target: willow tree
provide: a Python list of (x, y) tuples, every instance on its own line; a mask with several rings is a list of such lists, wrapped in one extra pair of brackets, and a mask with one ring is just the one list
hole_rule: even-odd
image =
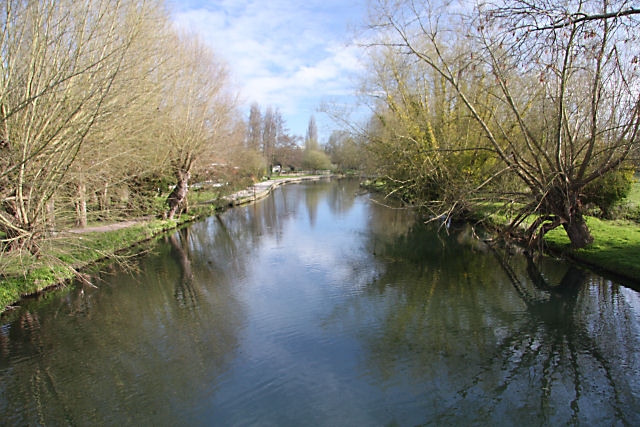
[[(383, 175), (386, 179), (389, 195), (394, 195), (420, 208), (434, 218), (444, 219), (453, 213), (463, 211), (471, 204), (479, 201), (479, 194), (493, 175), (499, 174), (499, 170), (484, 150), (478, 149), (480, 133), (478, 127), (448, 92), (437, 75), (424, 64), (387, 46), (371, 50), (367, 76), (362, 88), (363, 93), (369, 101), (373, 113), (362, 133), (366, 142), (363, 146), (372, 156), (374, 173)], [(467, 73), (465, 83), (473, 99), (485, 102), (489, 107), (490, 103), (480, 81)], [(464, 75), (464, 70), (459, 70), (459, 76)]]
[(430, 110), (429, 79), (422, 73), (423, 69), (405, 57), (397, 56), (391, 49), (382, 49), (373, 53), (369, 62), (369, 76), (363, 92), (371, 94), (373, 115), (366, 130), (367, 148), (376, 158), (376, 169), (391, 183), (390, 193), (413, 203), (419, 203), (424, 206), (437, 197), (434, 192), (440, 172), (437, 163), (437, 157), (432, 150), (438, 145), (434, 135)]
[[(527, 231), (531, 245), (550, 230), (562, 225), (575, 248), (583, 247), (594, 241), (583, 218), (584, 208), (581, 197), (585, 186), (623, 164), (638, 142), (640, 122), (640, 88), (637, 49), (639, 10), (626, 1), (590, 0), (563, 1), (547, 0), (538, 2), (507, 0), (472, 7), (415, 0), (393, 1), (378, 0), (372, 7), (372, 27), (379, 33), (377, 44), (390, 47), (421, 62), (434, 71), (481, 129), (483, 137), (476, 148), (489, 152), (503, 167), (503, 174), (520, 183), (520, 190), (495, 194), (518, 209), (510, 228), (518, 226), (531, 214), (535, 217)], [(484, 82), (484, 89), (497, 102), (488, 111), (482, 99), (473, 98), (465, 78), (471, 74)]]
[[(86, 225), (88, 209), (97, 209), (101, 219), (113, 214), (124, 215), (123, 211), (111, 209), (113, 194), (127, 190), (135, 182), (139, 182), (151, 176), (158, 176), (164, 166), (158, 157), (157, 142), (153, 131), (159, 126), (158, 110), (161, 105), (160, 92), (166, 76), (165, 65), (173, 53), (166, 48), (167, 37), (171, 37), (172, 31), (168, 15), (163, 9), (161, 1), (147, 1), (138, 5), (137, 16), (139, 20), (137, 35), (133, 40), (96, 118), (70, 169), (66, 182), (66, 192), (60, 197), (66, 210), (75, 207), (77, 226)], [(93, 206), (87, 206), (90, 200), (94, 201)]]
[(27, 1), (7, 0), (0, 5), (0, 119), (0, 234), (4, 248), (26, 248), (33, 252), (38, 250), (37, 242), (44, 235), (47, 205), (64, 181), (65, 176), (96, 119), (118, 73), (131, 42), (135, 39), (140, 21), (137, 12), (138, 2), (119, 0), (90, 0), (79, 2), (68, 0)]
[(174, 56), (167, 64), (161, 96), (161, 104), (158, 108), (158, 118), (161, 122), (157, 130), (158, 146), (175, 179), (176, 185), (167, 200), (168, 208), (165, 215), (172, 219), (183, 205), (188, 192), (190, 176), (195, 170), (207, 168), (219, 157), (225, 136), (233, 131), (233, 125), (236, 114), (236, 102), (227, 70), (214, 54), (196, 38), (183, 36), (176, 36), (169, 47)]

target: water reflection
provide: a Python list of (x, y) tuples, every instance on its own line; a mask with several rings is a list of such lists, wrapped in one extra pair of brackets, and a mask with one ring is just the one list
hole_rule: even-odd
[(327, 202), (331, 211), (334, 216), (341, 216), (347, 214), (353, 207), (356, 200), (354, 195), (357, 191), (352, 180), (339, 180), (328, 185)]
[(188, 412), (196, 396), (211, 394), (236, 350), (238, 329), (242, 324), (242, 307), (234, 297), (228, 281), (222, 280), (208, 264), (194, 261), (203, 255), (196, 237), (186, 229), (169, 236), (157, 245), (155, 257), (146, 257), (140, 261), (140, 273), (133, 276), (122, 274), (106, 277), (99, 289), (75, 289), (41, 307), (24, 308), (16, 320), (2, 328), (1, 382), (0, 413), (7, 414), (2, 421), (14, 425), (55, 423), (82, 424), (124, 422), (130, 424), (160, 422)]
[(198, 306), (199, 296), (195, 287), (193, 286), (194, 276), (189, 255), (189, 229), (185, 228), (176, 233), (169, 235), (167, 239), (171, 246), (171, 253), (174, 259), (177, 261), (181, 271), (181, 280), (177, 281), (174, 294), (176, 300), (181, 308), (195, 308)]
[(345, 180), (284, 186), (259, 203), (226, 212), (161, 238), (152, 253), (139, 259), (139, 272), (134, 275), (117, 270), (102, 275), (99, 289), (77, 287), (31, 303), (7, 318), (0, 330), (0, 411), (6, 424), (115, 424), (324, 425), (521, 424), (640, 424), (639, 294), (577, 267), (547, 259), (535, 260), (482, 246), (468, 227), (442, 234), (416, 220), (411, 212), (384, 206), (359, 193), (358, 182)]
[[(390, 387), (411, 385), (418, 396), (425, 396), (429, 423), (517, 423), (524, 419), (533, 424), (580, 423), (613, 424), (616, 420), (633, 426), (640, 421), (638, 410), (638, 380), (628, 372), (638, 370), (638, 305), (621, 293), (621, 288), (577, 267), (545, 261), (539, 264), (525, 257), (465, 250), (461, 231), (443, 245), (431, 228), (419, 224), (391, 239), (386, 231), (372, 234), (370, 244), (385, 261), (384, 272), (368, 285), (369, 300), (355, 299), (344, 310), (357, 309), (365, 319), (372, 312), (368, 306), (373, 300), (382, 306), (377, 319), (372, 323), (380, 326), (359, 335), (368, 351), (365, 373)], [(333, 313), (336, 318), (343, 319), (342, 314)], [(544, 274), (560, 279), (553, 281)]]

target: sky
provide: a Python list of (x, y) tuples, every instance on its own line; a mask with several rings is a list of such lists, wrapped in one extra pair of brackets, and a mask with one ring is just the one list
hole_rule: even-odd
[(196, 33), (227, 63), (240, 92), (244, 112), (248, 114), (250, 103), (257, 102), (264, 110), (270, 105), (280, 109), (292, 134), (305, 136), (310, 116), (314, 115), (318, 124), (320, 140), (324, 141), (336, 126), (324, 114), (317, 111), (322, 102), (348, 103), (353, 97), (357, 80), (356, 76), (362, 69), (360, 49), (350, 42), (366, 17), (366, 0), (195, 0), (177, 1), (173, 5), (173, 18), (178, 28)]

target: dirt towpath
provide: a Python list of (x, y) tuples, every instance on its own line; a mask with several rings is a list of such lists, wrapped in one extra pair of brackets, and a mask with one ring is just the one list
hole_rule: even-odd
[(93, 232), (105, 232), (117, 230), (129, 227), (149, 220), (153, 218), (152, 216), (147, 216), (138, 218), (114, 223), (97, 226), (78, 228), (69, 229), (63, 231), (66, 232), (76, 234), (90, 233)]

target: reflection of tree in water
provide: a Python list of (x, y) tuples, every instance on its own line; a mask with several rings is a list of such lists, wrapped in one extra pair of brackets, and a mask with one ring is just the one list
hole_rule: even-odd
[(314, 182), (310, 184), (302, 184), (305, 186), (304, 197), (304, 201), (311, 227), (315, 226), (317, 219), (317, 214), (319, 202), (327, 196), (334, 185), (327, 181), (321, 181), (319, 182)]
[(327, 201), (332, 214), (336, 216), (349, 212), (352, 208), (356, 199), (354, 195), (360, 188), (358, 179), (341, 179), (333, 182), (331, 186), (328, 187)]
[[(284, 224), (292, 215), (301, 195), (285, 186), (276, 189), (272, 195), (260, 201), (241, 208), (235, 208), (222, 214), (210, 218), (205, 222), (194, 225), (193, 229), (201, 230), (204, 223), (205, 229), (202, 241), (211, 241), (214, 247), (217, 243), (222, 243), (225, 249), (231, 249), (231, 245), (243, 246), (232, 250), (241, 251), (251, 251), (256, 249), (265, 236), (275, 237), (278, 241), (281, 238)], [(211, 240), (209, 234), (218, 226), (224, 227), (224, 233), (214, 238), (215, 242)]]
[(313, 227), (316, 223), (318, 203), (319, 197), (318, 188), (319, 187), (315, 186), (309, 189), (311, 190), (307, 192), (306, 191), (304, 199), (310, 225)]
[[(9, 424), (38, 424), (111, 423), (120, 418), (127, 424), (166, 422), (179, 419), (181, 413), (186, 413), (195, 400), (215, 393), (222, 373), (226, 370), (238, 344), (238, 331), (243, 323), (243, 307), (235, 297), (234, 266), (244, 264), (230, 257), (244, 254), (232, 251), (230, 243), (211, 254), (206, 252), (212, 247), (202, 233), (184, 229), (158, 242), (155, 253), (140, 260), (140, 272), (134, 277), (126, 272), (107, 277), (97, 290), (73, 290), (64, 298), (54, 298), (49, 304), (34, 311), (24, 308), (11, 323), (1, 329), (0, 374), (0, 410)], [(224, 227), (215, 227), (215, 240), (224, 241), (230, 238)], [(221, 265), (230, 267), (226, 274), (218, 274), (222, 269)], [(221, 257), (212, 263), (211, 255)]]
[(178, 264), (182, 273), (181, 280), (177, 281), (174, 296), (181, 307), (197, 307), (199, 297), (196, 289), (193, 285), (194, 277), (192, 269), (191, 260), (189, 256), (189, 229), (185, 228), (166, 237), (171, 246), (171, 253)]
[[(384, 250), (390, 255), (404, 249), (397, 240), (404, 239), (416, 230), (422, 230), (413, 226), (415, 221), (415, 212), (402, 208), (391, 208), (373, 199), (370, 202), (368, 231), (370, 231), (370, 239), (374, 244), (392, 245), (394, 250), (380, 249)], [(431, 244), (428, 242), (421, 242), (418, 238), (409, 243), (412, 245)], [(415, 247), (406, 247), (407, 253), (414, 252)]]
[(237, 288), (238, 278), (246, 275), (255, 254), (266, 237), (279, 237), (287, 219), (305, 207), (302, 189), (292, 186), (278, 189), (274, 195), (257, 204), (232, 210), (172, 234), (159, 241), (152, 255), (139, 258), (139, 272), (135, 275), (115, 271), (104, 277), (98, 289), (70, 289), (66, 295), (50, 294), (51, 301), (45, 304), (35, 303), (15, 313), (15, 318), (0, 329), (0, 413), (8, 424), (111, 424), (122, 417), (125, 424), (169, 423), (188, 413), (194, 401), (214, 395), (238, 345), (238, 334), (245, 322), (243, 303), (238, 299)]
[[(585, 271), (570, 264), (558, 285), (552, 285), (530, 256), (526, 258), (526, 281), (519, 277), (508, 258), (496, 254), (496, 258), (517, 294), (527, 306), (527, 316), (496, 347), (495, 356), (484, 369), (500, 369), (503, 378), (496, 386), (505, 393), (521, 385), (522, 377), (529, 377), (529, 397), (539, 404), (541, 421), (548, 422), (550, 416), (562, 414), (567, 422), (576, 423), (584, 420), (585, 413), (591, 421), (611, 423), (614, 419), (637, 426), (639, 420), (637, 392), (630, 385), (637, 380), (628, 378), (627, 368), (639, 364), (634, 349), (638, 344), (632, 307), (620, 294), (620, 289), (599, 279), (599, 284)], [(472, 382), (480, 380), (486, 373), (481, 371)], [(595, 408), (599, 412), (597, 416), (591, 413)], [(601, 401), (603, 396), (607, 396), (606, 402)]]
[[(533, 262), (523, 257), (497, 258), (489, 253), (470, 250), (453, 237), (443, 246), (433, 232), (421, 225), (393, 240), (383, 233), (372, 236), (371, 244), (384, 262), (381, 273), (368, 287), (373, 301), (384, 306), (361, 337), (368, 351), (367, 372), (390, 387), (402, 378), (416, 387), (416, 404), (426, 410), (425, 420), (436, 423), (508, 421), (533, 423), (588, 422), (611, 424), (614, 420), (637, 425), (640, 420), (638, 394), (638, 332), (637, 313), (617, 287), (571, 266), (540, 270)], [(371, 316), (371, 299), (354, 299), (352, 303), (363, 318)], [(562, 275), (557, 286), (547, 278)]]

